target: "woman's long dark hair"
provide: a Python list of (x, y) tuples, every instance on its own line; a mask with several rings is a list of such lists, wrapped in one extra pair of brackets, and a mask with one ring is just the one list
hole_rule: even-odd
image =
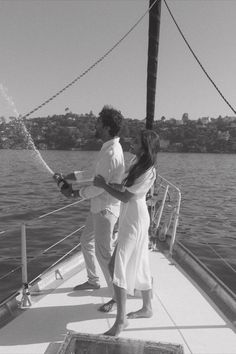
[(157, 154), (160, 148), (160, 143), (158, 134), (152, 130), (144, 130), (140, 132), (141, 136), (141, 141), (143, 152), (137, 161), (131, 168), (127, 176), (124, 180), (123, 182), (124, 186), (129, 187), (133, 185), (134, 181), (144, 173), (151, 167), (155, 165), (157, 157)]

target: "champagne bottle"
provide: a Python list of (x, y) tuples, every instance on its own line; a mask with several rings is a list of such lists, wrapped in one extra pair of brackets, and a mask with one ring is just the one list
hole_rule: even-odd
[(62, 189), (66, 189), (71, 187), (71, 184), (70, 184), (66, 181), (61, 173), (55, 173), (53, 176), (53, 178), (56, 182), (59, 188)]

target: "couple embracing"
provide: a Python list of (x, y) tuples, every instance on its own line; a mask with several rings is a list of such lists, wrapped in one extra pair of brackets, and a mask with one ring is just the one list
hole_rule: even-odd
[[(93, 184), (76, 190), (69, 188), (60, 190), (67, 197), (81, 197), (90, 200), (90, 209), (80, 241), (86, 267), (88, 279), (85, 283), (77, 285), (74, 290), (100, 289), (100, 285), (95, 264), (96, 257), (106, 280), (111, 296), (111, 300), (100, 307), (99, 311), (110, 312), (116, 305), (117, 309), (116, 321), (104, 335), (118, 336), (122, 330), (128, 326), (128, 318), (151, 317), (152, 313), (151, 297), (152, 289), (152, 281), (149, 264), (148, 251), (149, 238), (148, 233), (150, 218), (146, 202), (146, 195), (152, 186), (156, 178), (156, 161), (159, 148), (159, 137), (153, 130), (142, 130), (133, 142), (132, 149), (136, 157), (126, 173), (123, 152), (118, 135), (122, 125), (123, 117), (121, 113), (112, 107), (104, 106), (96, 122), (96, 137), (102, 139), (103, 144), (96, 161)], [(126, 314), (126, 300), (127, 294), (133, 295), (135, 289), (142, 292), (143, 305), (139, 310)], [(76, 180), (76, 171), (63, 177), (67, 180)], [(118, 220), (118, 228), (117, 239), (114, 239), (114, 228)]]

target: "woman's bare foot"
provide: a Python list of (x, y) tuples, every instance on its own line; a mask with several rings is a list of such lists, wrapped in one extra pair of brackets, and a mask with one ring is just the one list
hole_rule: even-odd
[(131, 319), (140, 318), (148, 318), (152, 317), (153, 313), (151, 309), (145, 309), (141, 308), (140, 310), (133, 312), (131, 312), (127, 314), (127, 318)]
[(116, 320), (115, 322), (111, 328), (106, 332), (105, 331), (104, 335), (113, 336), (117, 336), (128, 326), (128, 322), (125, 318), (125, 321), (121, 323), (118, 323)]

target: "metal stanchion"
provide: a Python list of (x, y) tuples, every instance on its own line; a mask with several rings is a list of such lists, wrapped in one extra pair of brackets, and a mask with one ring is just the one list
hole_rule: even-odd
[(176, 238), (176, 232), (178, 224), (179, 218), (180, 207), (181, 199), (181, 194), (179, 189), (178, 191), (178, 201), (176, 209), (174, 216), (173, 228), (171, 240), (170, 245), (170, 253), (169, 251), (171, 258), (173, 255), (173, 250)]
[(21, 307), (27, 307), (31, 306), (30, 295), (30, 293), (28, 287), (27, 267), (27, 259), (26, 240), (26, 226), (27, 225), (23, 224), (21, 226), (21, 256), (22, 276), (22, 288), (23, 286), (22, 292)]

